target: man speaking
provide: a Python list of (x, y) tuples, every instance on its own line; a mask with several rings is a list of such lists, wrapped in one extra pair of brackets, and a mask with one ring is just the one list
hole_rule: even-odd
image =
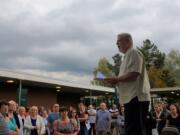
[(119, 90), (119, 95), (120, 103), (125, 105), (125, 117), (126, 131), (127, 135), (146, 135), (145, 121), (150, 101), (150, 86), (148, 77), (146, 69), (145, 62), (143, 54), (139, 51), (135, 49), (133, 49), (133, 41), (131, 35), (128, 33), (122, 33), (117, 35), (117, 48), (118, 46), (120, 52), (124, 53), (124, 58), (120, 67), (120, 71), (118, 77), (112, 77), (104, 79), (105, 80), (110, 83), (115, 84), (116, 84)]

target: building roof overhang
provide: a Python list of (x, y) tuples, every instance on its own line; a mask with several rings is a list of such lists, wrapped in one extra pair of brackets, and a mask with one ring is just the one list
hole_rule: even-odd
[(13, 79), (18, 80), (22, 80), (20, 81), (25, 82), (31, 85), (36, 85), (43, 86), (41, 85), (48, 87), (53, 87), (55, 88), (57, 86), (69, 88), (69, 90), (72, 89), (78, 90), (78, 89), (82, 91), (87, 91), (87, 90), (96, 92), (101, 92), (114, 93), (115, 90), (112, 88), (100, 86), (91, 85), (76, 83), (68, 81), (61, 80), (48, 77), (41, 76), (37, 75), (30, 74), (22, 72), (16, 71), (5, 69), (0, 69), (0, 80)]

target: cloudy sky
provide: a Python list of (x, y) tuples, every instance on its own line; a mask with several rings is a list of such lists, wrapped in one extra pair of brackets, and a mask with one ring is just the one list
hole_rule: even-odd
[(180, 50), (180, 0), (95, 0), (0, 0), (0, 68), (6, 68), (54, 78), (75, 82), (87, 84), (93, 78), (92, 74), (93, 70), (97, 65), (98, 61), (101, 57), (106, 57), (109, 61), (113, 55), (118, 52), (115, 44), (116, 40), (116, 35), (120, 32), (127, 32), (131, 33), (134, 39), (135, 46), (141, 46), (144, 39), (149, 39), (158, 46), (161, 51), (167, 53), (172, 49), (176, 49)]

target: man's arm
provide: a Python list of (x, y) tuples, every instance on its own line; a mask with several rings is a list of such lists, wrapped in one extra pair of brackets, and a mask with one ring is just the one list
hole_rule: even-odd
[(105, 78), (104, 80), (112, 84), (117, 84), (119, 82), (124, 82), (135, 81), (140, 74), (141, 73), (135, 72), (129, 72), (119, 77), (113, 77)]

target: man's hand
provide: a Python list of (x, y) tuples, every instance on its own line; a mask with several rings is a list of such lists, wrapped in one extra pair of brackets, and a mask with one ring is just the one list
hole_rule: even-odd
[(104, 81), (106, 81), (111, 84), (117, 84), (119, 82), (119, 78), (117, 77), (108, 77), (110, 78), (105, 78)]

